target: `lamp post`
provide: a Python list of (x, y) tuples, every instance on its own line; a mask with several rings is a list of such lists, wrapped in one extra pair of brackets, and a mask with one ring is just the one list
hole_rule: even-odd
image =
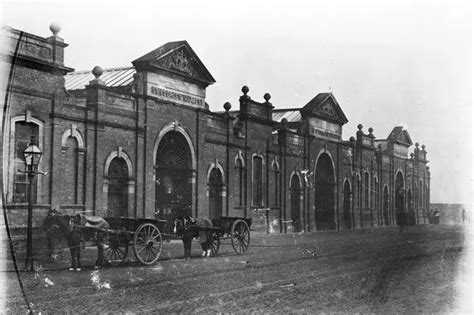
[(42, 155), (41, 151), (36, 144), (35, 136), (32, 135), (30, 143), (23, 153), (25, 161), (27, 167), (26, 171), (28, 178), (28, 206), (27, 229), (27, 255), (25, 261), (25, 270), (33, 270), (32, 243), (32, 203), (33, 203), (32, 194), (33, 178), (38, 174), (44, 174), (37, 172), (37, 167), (41, 159)]

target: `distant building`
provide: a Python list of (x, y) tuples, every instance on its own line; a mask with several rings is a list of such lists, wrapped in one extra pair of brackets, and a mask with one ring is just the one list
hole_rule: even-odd
[(206, 101), (206, 88), (216, 81), (186, 41), (170, 42), (133, 61), (131, 66), (103, 70), (97, 66), (91, 71), (75, 71), (64, 65), (64, 50), (68, 45), (58, 36), (59, 28), (52, 25), (53, 36), (45, 38), (4, 27), (3, 32), (11, 44), (2, 54), (3, 67), (10, 70), (6, 99), (7, 103), (3, 151), (4, 196), (10, 222), (19, 226), (26, 225), (26, 175), (18, 171), (25, 168), (22, 153), (34, 135), (44, 153), (40, 168), (49, 172), (44, 176), (37, 176), (34, 188), (34, 213), (37, 224), (50, 208), (69, 212), (89, 211), (99, 216), (158, 217), (168, 219), (184, 214), (209, 217), (230, 216), (253, 217), (255, 229), (272, 232), (335, 230), (395, 225), (401, 212), (409, 213), (412, 223), (427, 223), (429, 213), (430, 177), (425, 147), (415, 144), (414, 153), (408, 154), (413, 143), (406, 129), (396, 126), (386, 139), (376, 139), (371, 128), (365, 133), (361, 124), (355, 136), (348, 140), (342, 140), (342, 128), (348, 121), (333, 93), (319, 93), (304, 106), (287, 109), (274, 109), (270, 94), (265, 94), (261, 102), (251, 99), (248, 88), (244, 86), (237, 107), (226, 103), (222, 112), (211, 112)]

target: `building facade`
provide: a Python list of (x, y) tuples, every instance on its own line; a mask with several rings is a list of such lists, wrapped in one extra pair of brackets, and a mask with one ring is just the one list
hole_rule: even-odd
[(2, 63), (9, 71), (5, 100), (3, 151), (4, 198), (10, 222), (19, 226), (26, 224), (26, 175), (19, 171), (25, 168), (22, 153), (33, 135), (44, 154), (40, 166), (48, 174), (36, 176), (33, 191), (35, 222), (40, 222), (48, 210), (54, 208), (69, 213), (84, 212), (106, 217), (143, 217), (171, 219), (184, 214), (214, 218), (222, 216), (253, 217), (253, 229), (270, 232), (289, 232), (349, 229), (397, 225), (400, 213), (407, 213), (411, 224), (427, 223), (430, 191), (430, 175), (425, 147), (416, 143), (412, 154), (408, 152), (413, 144), (408, 132), (401, 127), (395, 127), (386, 139), (376, 139), (371, 128), (365, 132), (360, 124), (354, 137), (342, 140), (342, 128), (348, 121), (333, 93), (319, 93), (303, 107), (287, 109), (275, 109), (267, 92), (259, 102), (251, 98), (248, 87), (244, 86), (236, 109), (226, 102), (221, 112), (211, 112), (206, 101), (206, 88), (216, 82), (187, 41), (170, 42), (133, 61), (131, 66), (111, 69), (96, 67), (91, 71), (76, 71), (64, 65), (64, 51), (67, 45), (58, 35), (59, 27), (51, 25), (52, 37), (44, 38), (9, 28), (2, 29), (10, 44), (8, 49), (2, 53)]

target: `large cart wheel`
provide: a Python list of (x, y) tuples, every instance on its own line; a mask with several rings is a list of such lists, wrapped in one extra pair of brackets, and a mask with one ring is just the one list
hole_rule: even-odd
[(210, 245), (211, 256), (217, 256), (219, 250), (220, 244), (220, 238), (218, 233), (216, 232), (212, 232), (209, 237), (210, 239), (209, 245)]
[(143, 264), (148, 265), (155, 263), (158, 259), (161, 253), (162, 247), (162, 238), (161, 234), (159, 230), (154, 224), (150, 223), (145, 223), (140, 225), (134, 234), (134, 250), (136, 258)]
[(129, 239), (128, 235), (109, 234), (108, 241), (108, 248), (105, 249), (104, 252), (105, 259), (113, 266), (117, 265), (122, 262), (127, 258), (128, 252), (128, 247)]
[(240, 255), (244, 253), (247, 249), (250, 243), (250, 230), (247, 224), (244, 220), (239, 219), (234, 222), (231, 229), (231, 241), (235, 252)]

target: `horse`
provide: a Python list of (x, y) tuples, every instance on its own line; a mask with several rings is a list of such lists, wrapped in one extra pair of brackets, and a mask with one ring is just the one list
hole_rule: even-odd
[(176, 237), (180, 237), (182, 239), (184, 248), (184, 259), (190, 259), (191, 255), (191, 244), (193, 238), (199, 238), (202, 250), (202, 257), (210, 257), (211, 253), (211, 239), (209, 231), (204, 230), (207, 227), (213, 227), (211, 220), (204, 218), (199, 217), (195, 219), (190, 216), (182, 216), (174, 220), (173, 225), (173, 232)]
[(54, 241), (57, 236), (66, 237), (71, 256), (71, 266), (68, 270), (73, 270), (80, 271), (82, 266), (81, 263), (81, 243), (84, 250), (84, 241), (93, 241), (97, 247), (98, 251), (98, 256), (95, 265), (97, 267), (102, 266), (106, 263), (104, 253), (104, 245), (107, 235), (106, 229), (110, 228), (109, 223), (104, 218), (92, 216), (92, 217), (79, 214), (73, 216), (69, 215), (63, 214), (54, 209), (49, 211), (43, 223), (43, 229), (46, 233), (49, 251), (54, 254)]

